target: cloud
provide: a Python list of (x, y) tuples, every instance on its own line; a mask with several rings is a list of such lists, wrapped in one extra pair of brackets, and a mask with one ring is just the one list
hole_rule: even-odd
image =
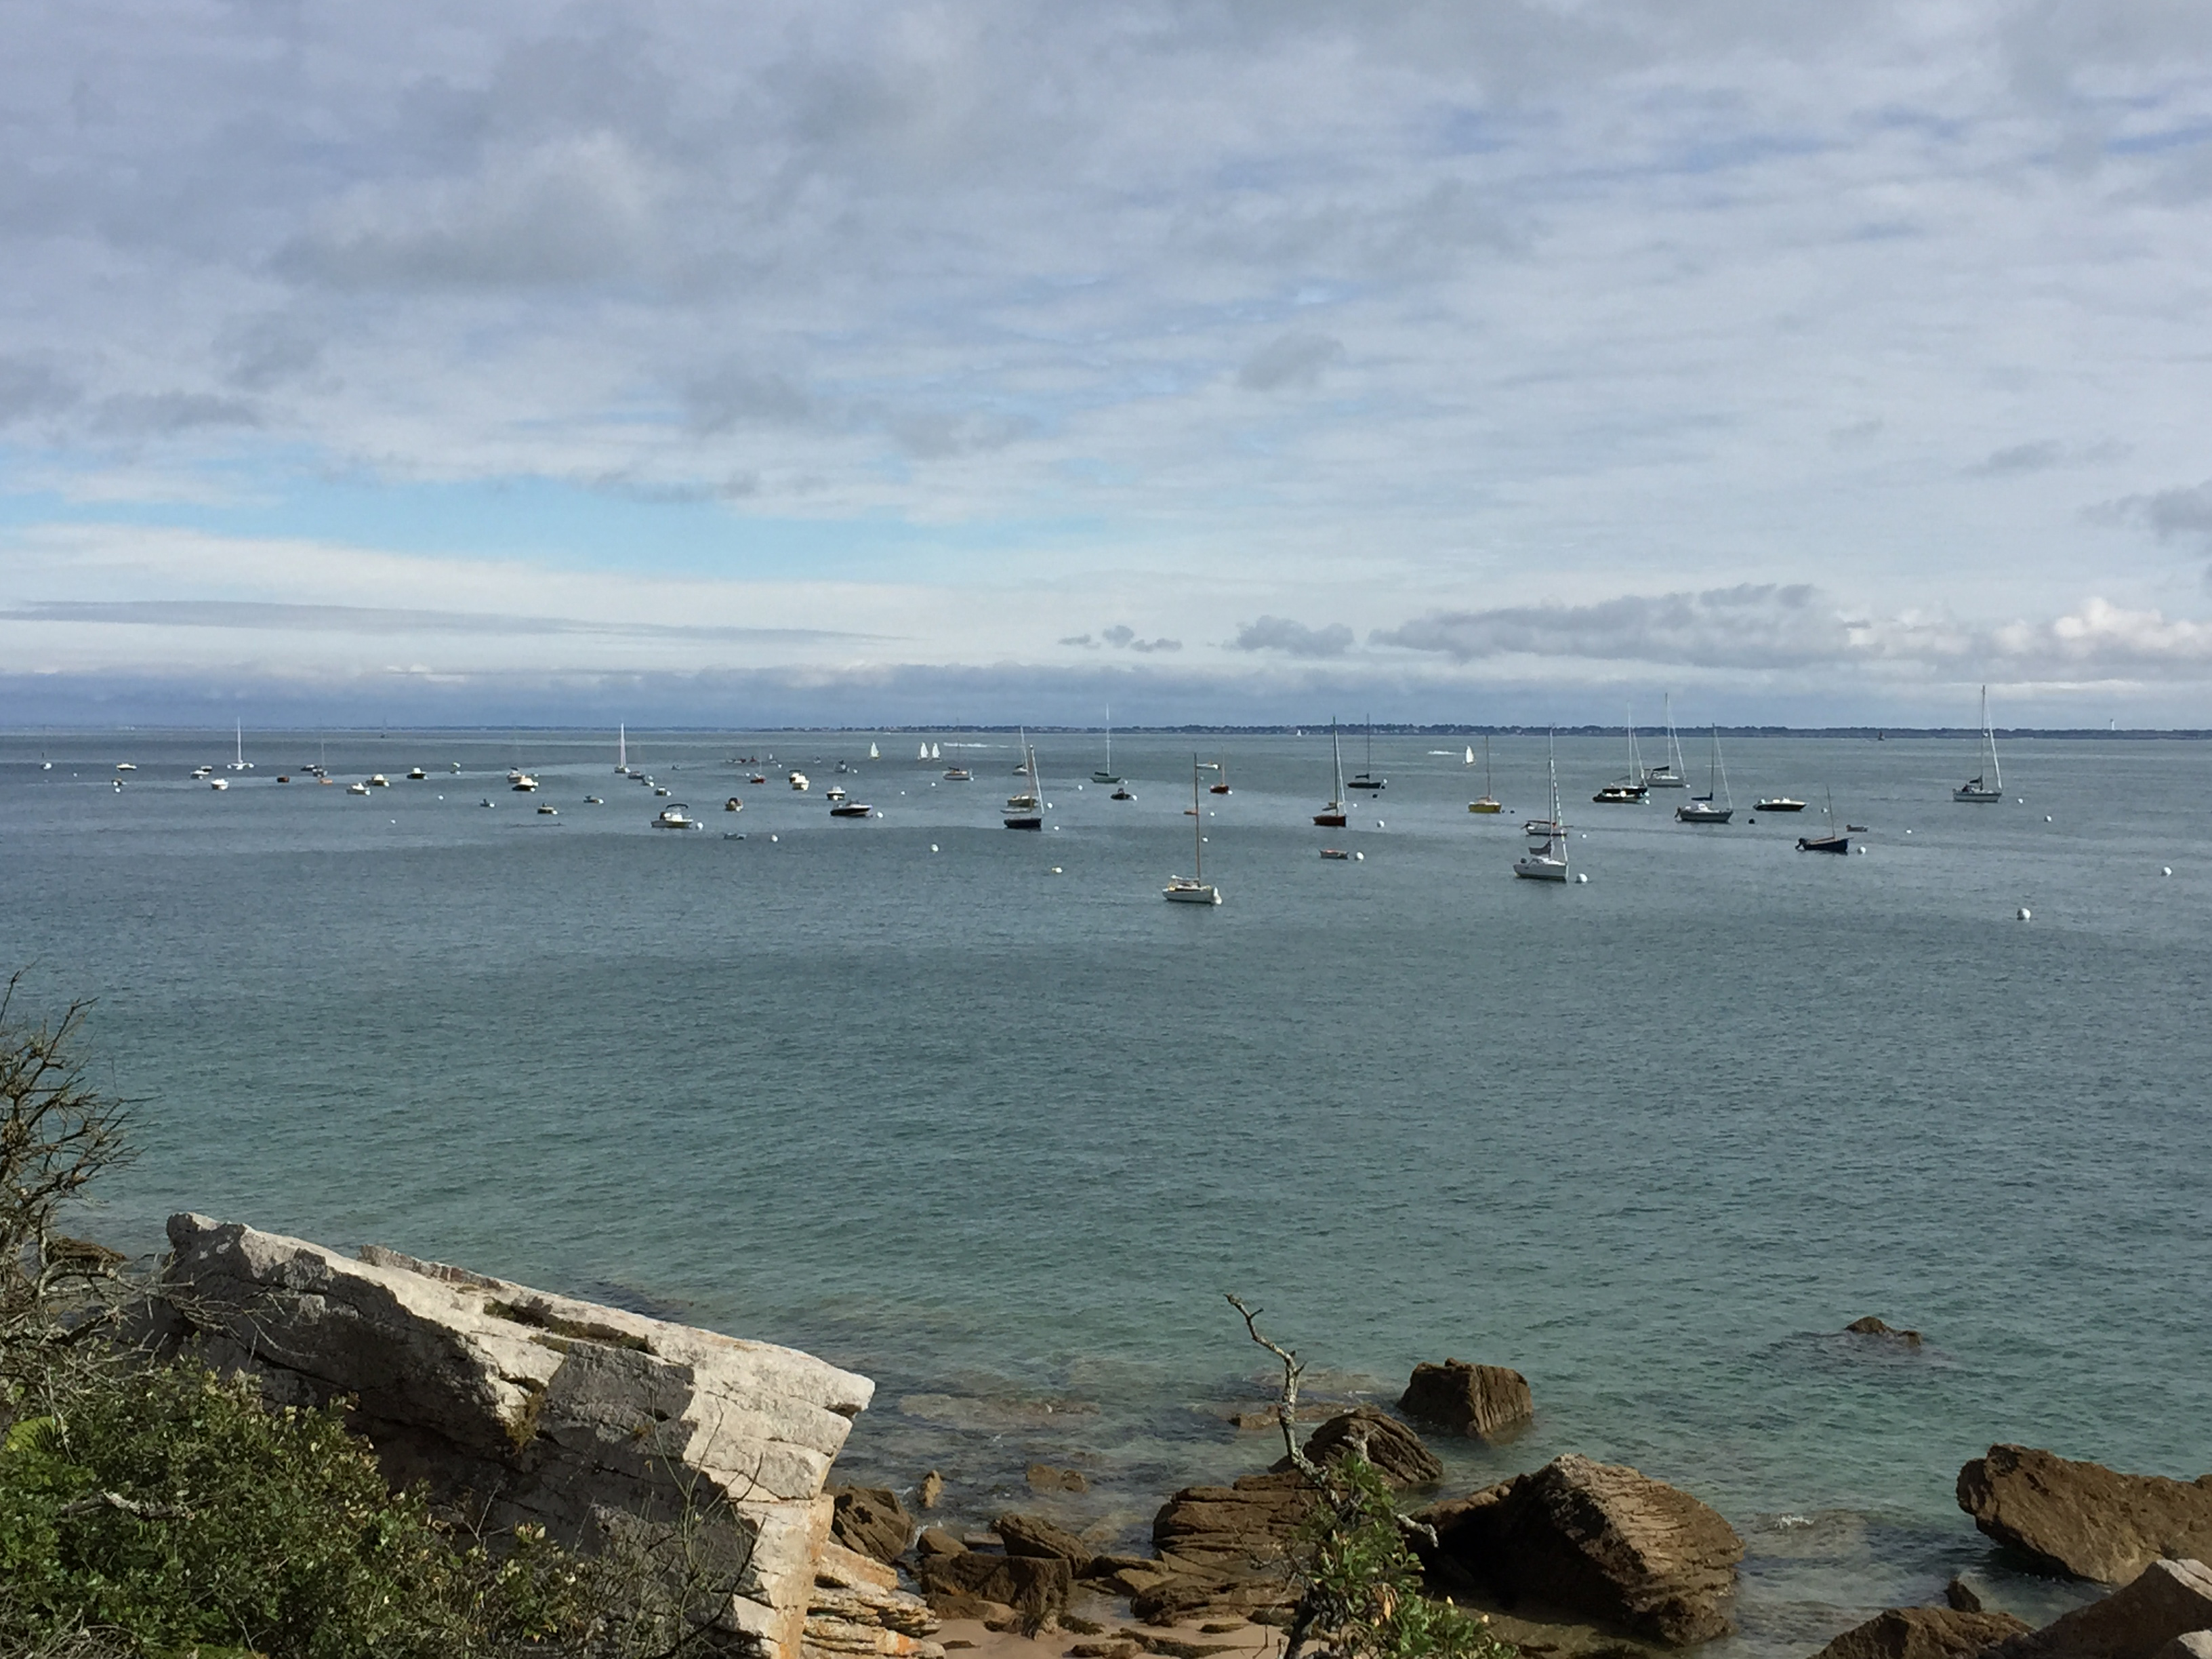
[(1183, 648), (1181, 641), (1162, 637), (1147, 641), (1138, 636), (1135, 630), (1126, 625), (1118, 624), (1102, 629), (1100, 636), (1103, 642), (1118, 649), (1126, 649), (1144, 654), (1179, 652)]
[(2125, 497), (2094, 510), (2093, 516), (2109, 520), (2132, 520), (2146, 525), (2160, 541), (2187, 540), (2212, 544), (2212, 479), (2192, 487), (2179, 488)]
[(1078, 635), (1062, 637), (1056, 642), (1062, 647), (1078, 647), (1094, 650), (1097, 648), (1097, 641), (1088, 633)]
[(377, 634), (451, 634), (514, 636), (595, 635), (617, 639), (754, 642), (819, 642), (878, 637), (833, 630), (651, 623), (520, 615), (266, 602), (196, 600), (50, 601), (0, 610), (0, 622)]
[(1343, 623), (1331, 623), (1316, 630), (1291, 619), (1263, 615), (1255, 623), (1241, 626), (1233, 643), (1234, 648), (1244, 652), (1278, 651), (1293, 658), (1317, 659), (1343, 657), (1351, 648), (1355, 637), (1352, 629)]
[(1730, 666), (1783, 667), (1836, 660), (1849, 653), (1852, 626), (1818, 590), (1808, 585), (1744, 585), (1729, 588), (1617, 599), (1574, 606), (1559, 604), (1437, 613), (1370, 635), (1370, 644), (1440, 653), (1462, 662), (1510, 655)]
[(1344, 348), (1339, 340), (1318, 333), (1297, 332), (1283, 335), (1249, 356), (1237, 374), (1237, 384), (1246, 390), (1267, 392), (1291, 388), (1303, 389), (1316, 384), (1322, 371), (1344, 356)]
[(0, 425), (68, 409), (78, 400), (79, 387), (57, 364), (40, 356), (29, 355), (0, 355)]
[(263, 425), (263, 416), (254, 404), (240, 398), (173, 391), (143, 395), (118, 395), (101, 400), (91, 423), (92, 431), (105, 437), (173, 436), (204, 428), (254, 428)]
[(2060, 465), (2065, 458), (2064, 447), (2054, 441), (2042, 441), (2008, 447), (1995, 451), (1967, 471), (1974, 475), (1994, 476), (2044, 471)]

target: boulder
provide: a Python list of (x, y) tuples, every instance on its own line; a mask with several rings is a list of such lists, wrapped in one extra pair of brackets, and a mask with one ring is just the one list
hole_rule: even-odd
[(1304, 1475), (1294, 1471), (1242, 1477), (1229, 1487), (1200, 1486), (1178, 1491), (1156, 1515), (1152, 1530), (1153, 1543), (1163, 1556), (1200, 1566), (1245, 1571), (1282, 1560), (1288, 1542), (1312, 1512), (1318, 1497)]
[(1985, 1650), (1985, 1659), (2153, 1659), (2178, 1638), (2212, 1627), (2212, 1571), (2197, 1560), (2158, 1560), (2111, 1595), (2067, 1613), (2043, 1628), (2010, 1638)]
[(1911, 1607), (1887, 1610), (1839, 1635), (1820, 1650), (1814, 1659), (1965, 1659), (2000, 1641), (2030, 1629), (2025, 1621), (2007, 1613), (1957, 1610), (1951, 1607)]
[(1946, 1605), (1954, 1610), (1971, 1613), (1979, 1613), (1986, 1611), (1980, 1594), (1962, 1577), (1954, 1577), (1946, 1584), (1945, 1594)]
[(1917, 1330), (1893, 1328), (1878, 1316), (1868, 1316), (1853, 1321), (1844, 1328), (1847, 1334), (1887, 1338), (1904, 1346), (1917, 1347), (1922, 1346), (1923, 1339)]
[(1074, 1581), (1067, 1561), (1056, 1558), (1024, 1557), (964, 1551), (953, 1554), (927, 1554), (919, 1558), (916, 1574), (933, 1607), (948, 1616), (962, 1616), (963, 1599), (1002, 1603), (1014, 1609), (1025, 1630), (1035, 1632), (1066, 1607)]
[(1088, 1479), (1079, 1470), (1060, 1468), (1039, 1462), (1029, 1464), (1025, 1471), (1026, 1482), (1033, 1492), (1042, 1494), (1063, 1492), (1079, 1493), (1088, 1492)]
[(903, 1554), (913, 1534), (915, 1523), (890, 1489), (842, 1486), (831, 1490), (835, 1507), (831, 1530), (837, 1540), (848, 1547), (885, 1562), (894, 1561)]
[(1525, 1376), (1504, 1367), (1469, 1364), (1449, 1357), (1443, 1364), (1418, 1364), (1398, 1405), (1409, 1416), (1455, 1434), (1486, 1439), (1532, 1419), (1534, 1398)]
[(2108, 1583), (2126, 1583), (2160, 1558), (2212, 1558), (2212, 1474), (2191, 1482), (2161, 1477), (2119, 1474), (2095, 1463), (2069, 1461), (2045, 1450), (2001, 1443), (1962, 1467), (1956, 1485), (1957, 1501), (1984, 1534), (2044, 1571)]
[(1008, 1555), (1064, 1559), (1077, 1577), (1085, 1577), (1097, 1553), (1081, 1538), (1042, 1517), (1007, 1512), (994, 1522), (993, 1528), (1001, 1540)]
[(395, 1485), (425, 1480), (439, 1499), (466, 1503), (489, 1528), (537, 1522), (568, 1543), (588, 1547), (612, 1529), (665, 1528), (690, 1516), (703, 1545), (743, 1564), (720, 1622), (771, 1659), (799, 1659), (814, 1585), (814, 1561), (829, 1536), (832, 1508), (822, 1483), (873, 1383), (795, 1350), (732, 1338), (553, 1294), (370, 1246), (355, 1261), (314, 1244), (196, 1215), (172, 1217), (157, 1338), (174, 1345), (196, 1340), (210, 1364), (255, 1376), (272, 1400), (302, 1405), (349, 1399), (351, 1425), (370, 1440)]
[(915, 1541), (915, 1548), (920, 1555), (948, 1555), (965, 1553), (968, 1547), (957, 1537), (942, 1527), (933, 1527), (921, 1531)]
[(920, 1507), (925, 1511), (935, 1509), (943, 1496), (944, 1482), (938, 1470), (931, 1469), (925, 1474), (917, 1488), (917, 1498)]
[[(1370, 1407), (1363, 1406), (1330, 1419), (1314, 1432), (1303, 1449), (1310, 1462), (1325, 1465), (1335, 1462), (1357, 1448), (1391, 1485), (1401, 1490), (1433, 1486), (1443, 1479), (1443, 1467), (1410, 1428)], [(1275, 1465), (1275, 1473), (1284, 1473), (1291, 1467), (1286, 1460)]]
[(1733, 1628), (1727, 1610), (1743, 1544), (1723, 1518), (1692, 1496), (1625, 1466), (1603, 1465), (1570, 1453), (1540, 1468), (1465, 1498), (1433, 1506), (1418, 1517), (1437, 1528), (1438, 1545), (1423, 1552), (1446, 1578), (1459, 1575), (1510, 1608), (1525, 1604), (1606, 1624), (1636, 1636), (1669, 1645), (1685, 1645), (1725, 1634)]

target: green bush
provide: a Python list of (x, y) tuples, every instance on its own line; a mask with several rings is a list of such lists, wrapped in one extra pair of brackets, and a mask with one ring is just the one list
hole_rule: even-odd
[(0, 1650), (24, 1652), (80, 1628), (105, 1635), (124, 1653), (257, 1653), (276, 1659), (406, 1659), (582, 1646), (594, 1634), (592, 1571), (526, 1528), (503, 1542), (501, 1557), (443, 1528), (418, 1492), (390, 1493), (369, 1451), (344, 1430), (337, 1412), (266, 1408), (248, 1383), (222, 1381), (198, 1367), (179, 1365), (109, 1376), (82, 1389), (64, 1413), (19, 1419), (0, 1443)]

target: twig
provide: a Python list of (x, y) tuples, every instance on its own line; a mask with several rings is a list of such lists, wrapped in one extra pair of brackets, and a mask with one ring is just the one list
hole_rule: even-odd
[(72, 1517), (109, 1508), (145, 1521), (190, 1520), (196, 1513), (188, 1507), (130, 1499), (115, 1492), (106, 1490), (80, 1497), (61, 1506), (58, 1512), (61, 1517)]
[(1299, 1382), (1305, 1367), (1294, 1353), (1262, 1335), (1255, 1322), (1264, 1310), (1249, 1307), (1236, 1293), (1226, 1293), (1226, 1299), (1243, 1318), (1252, 1340), (1277, 1357), (1283, 1367), (1284, 1379), (1276, 1410), (1287, 1456), (1296, 1468), (1319, 1484), (1323, 1472), (1308, 1458), (1297, 1443), (1293, 1427)]

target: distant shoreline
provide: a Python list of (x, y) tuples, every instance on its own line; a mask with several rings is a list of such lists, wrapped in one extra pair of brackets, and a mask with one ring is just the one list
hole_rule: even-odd
[[(1011, 735), (1024, 730), (1037, 735), (1100, 734), (1108, 728), (1099, 726), (1009, 723), (988, 725), (959, 723), (824, 726), (637, 726), (640, 734), (700, 737)], [(263, 734), (313, 732), (334, 737), (404, 734), (459, 734), (506, 738), (517, 733), (596, 735), (614, 728), (598, 725), (366, 726), (313, 726), (276, 722), (258, 728)], [(1754, 725), (1720, 726), (1720, 733), (1733, 738), (1781, 738), (1870, 741), (1971, 740), (1980, 736), (1979, 728), (1856, 726), (1813, 728)], [(1422, 738), (1462, 738), (1510, 736), (1619, 737), (1624, 727), (1607, 723), (1571, 726), (1443, 724), (1420, 725), (1376, 722), (1370, 729), (1376, 735)], [(2199, 741), (2212, 738), (2212, 728), (2060, 728), (1998, 727), (1994, 735), (2007, 739), (2134, 741)], [(1259, 725), (1115, 726), (1115, 735), (1139, 737), (1315, 736), (1328, 730), (1326, 721)], [(192, 734), (220, 731), (202, 722), (161, 725), (138, 723), (110, 726), (73, 725), (19, 727), (0, 732), (0, 738), (119, 733)], [(1665, 726), (1638, 724), (1633, 728), (1639, 737), (1664, 737)], [(1364, 722), (1338, 726), (1340, 732), (1366, 734), (1370, 726)], [(1714, 728), (1702, 724), (1676, 727), (1678, 733), (1705, 733)]]

